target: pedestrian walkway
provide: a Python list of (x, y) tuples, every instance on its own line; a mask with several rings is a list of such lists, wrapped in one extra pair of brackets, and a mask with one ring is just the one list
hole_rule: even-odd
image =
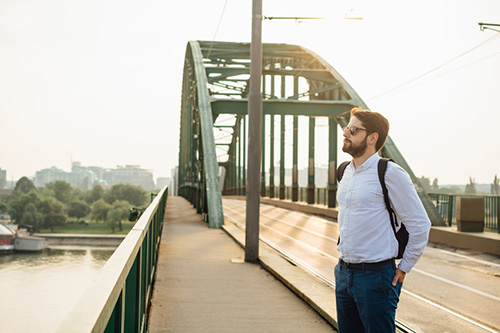
[(153, 294), (148, 332), (332, 332), (333, 328), (315, 311), (273, 276), (259, 265), (244, 262), (244, 250), (223, 230), (209, 229), (188, 201), (180, 197), (168, 197), (167, 207), (159, 254), (156, 279)]

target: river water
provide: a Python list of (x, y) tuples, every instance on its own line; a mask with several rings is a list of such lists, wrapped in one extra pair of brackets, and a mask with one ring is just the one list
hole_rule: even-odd
[(52, 246), (49, 251), (34, 254), (30, 253), (0, 254), (0, 332), (35, 332), (39, 333), (48, 332), (54, 332), (90, 285), (97, 276), (100, 269), (111, 255), (116, 248), (105, 247)]

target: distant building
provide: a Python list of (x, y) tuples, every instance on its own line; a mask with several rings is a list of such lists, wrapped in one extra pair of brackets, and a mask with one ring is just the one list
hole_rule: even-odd
[(176, 196), (178, 195), (178, 166), (174, 167), (176, 168), (171, 169), (171, 179), (172, 179), (170, 187), (171, 187), (171, 190), (169, 192), (171, 195)]
[(158, 177), (156, 183), (156, 189), (161, 189), (166, 186), (169, 186), (169, 191), (171, 186), (171, 184), (170, 186), (171, 180), (171, 178), (165, 177)]
[(0, 189), (0, 200), (1, 200), (5, 203), (6, 203), (8, 198), (11, 194), (13, 190), (11, 189)]
[(0, 189), (4, 189), (6, 187), (7, 183), (7, 179), (6, 170), (2, 170), (0, 167)]
[(110, 169), (105, 171), (103, 175), (103, 179), (106, 183), (111, 185), (120, 184), (130, 184), (140, 186), (147, 191), (151, 191), (155, 189), (155, 185), (153, 179), (153, 175), (151, 171), (143, 169), (141, 169), (139, 165), (128, 165), (124, 166), (119, 166), (115, 169)]
[(51, 167), (50, 169), (44, 169), (36, 172), (35, 180), (34, 182), (36, 187), (43, 187), (47, 184), (59, 180), (66, 181), (74, 187), (79, 189), (85, 191), (92, 188), (94, 184), (98, 179), (94, 172), (85, 168), (82, 168), (79, 164), (79, 162), (74, 162), (71, 172), (66, 172), (62, 170), (55, 167)]

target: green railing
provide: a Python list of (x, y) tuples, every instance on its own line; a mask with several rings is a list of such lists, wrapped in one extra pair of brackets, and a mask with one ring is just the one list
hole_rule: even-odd
[[(314, 198), (315, 204), (328, 205), (328, 192), (327, 188), (317, 187), (315, 189)], [(307, 202), (308, 187), (298, 187), (298, 202)], [(292, 186), (285, 186), (285, 200), (292, 200)], [(279, 187), (275, 187), (275, 193), (274, 198), (279, 198)], [(268, 187), (266, 187), (266, 194), (268, 197), (270, 192)]]
[(451, 226), (456, 223), (456, 198), (465, 196), (470, 197), (480, 197), (484, 198), (484, 227), (487, 229), (500, 231), (500, 196), (488, 195), (475, 195), (453, 194), (429, 193), (429, 195), (441, 215), (448, 226)]
[(151, 300), (164, 215), (168, 193), (168, 188), (164, 187), (141, 216), (135, 225), (101, 270), (98, 277), (86, 292), (60, 326), (57, 332), (146, 332), (149, 307)]

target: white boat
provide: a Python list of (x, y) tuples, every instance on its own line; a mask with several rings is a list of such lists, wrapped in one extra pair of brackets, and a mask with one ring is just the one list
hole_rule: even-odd
[(4, 225), (0, 223), (0, 252), (9, 252), (14, 250), (14, 243), (13, 241), (15, 237), (15, 233), (10, 229)]
[(47, 239), (38, 237), (30, 236), (19, 236), (19, 235), (14, 238), (14, 249), (17, 251), (25, 251), (36, 252), (46, 250), (48, 247)]

